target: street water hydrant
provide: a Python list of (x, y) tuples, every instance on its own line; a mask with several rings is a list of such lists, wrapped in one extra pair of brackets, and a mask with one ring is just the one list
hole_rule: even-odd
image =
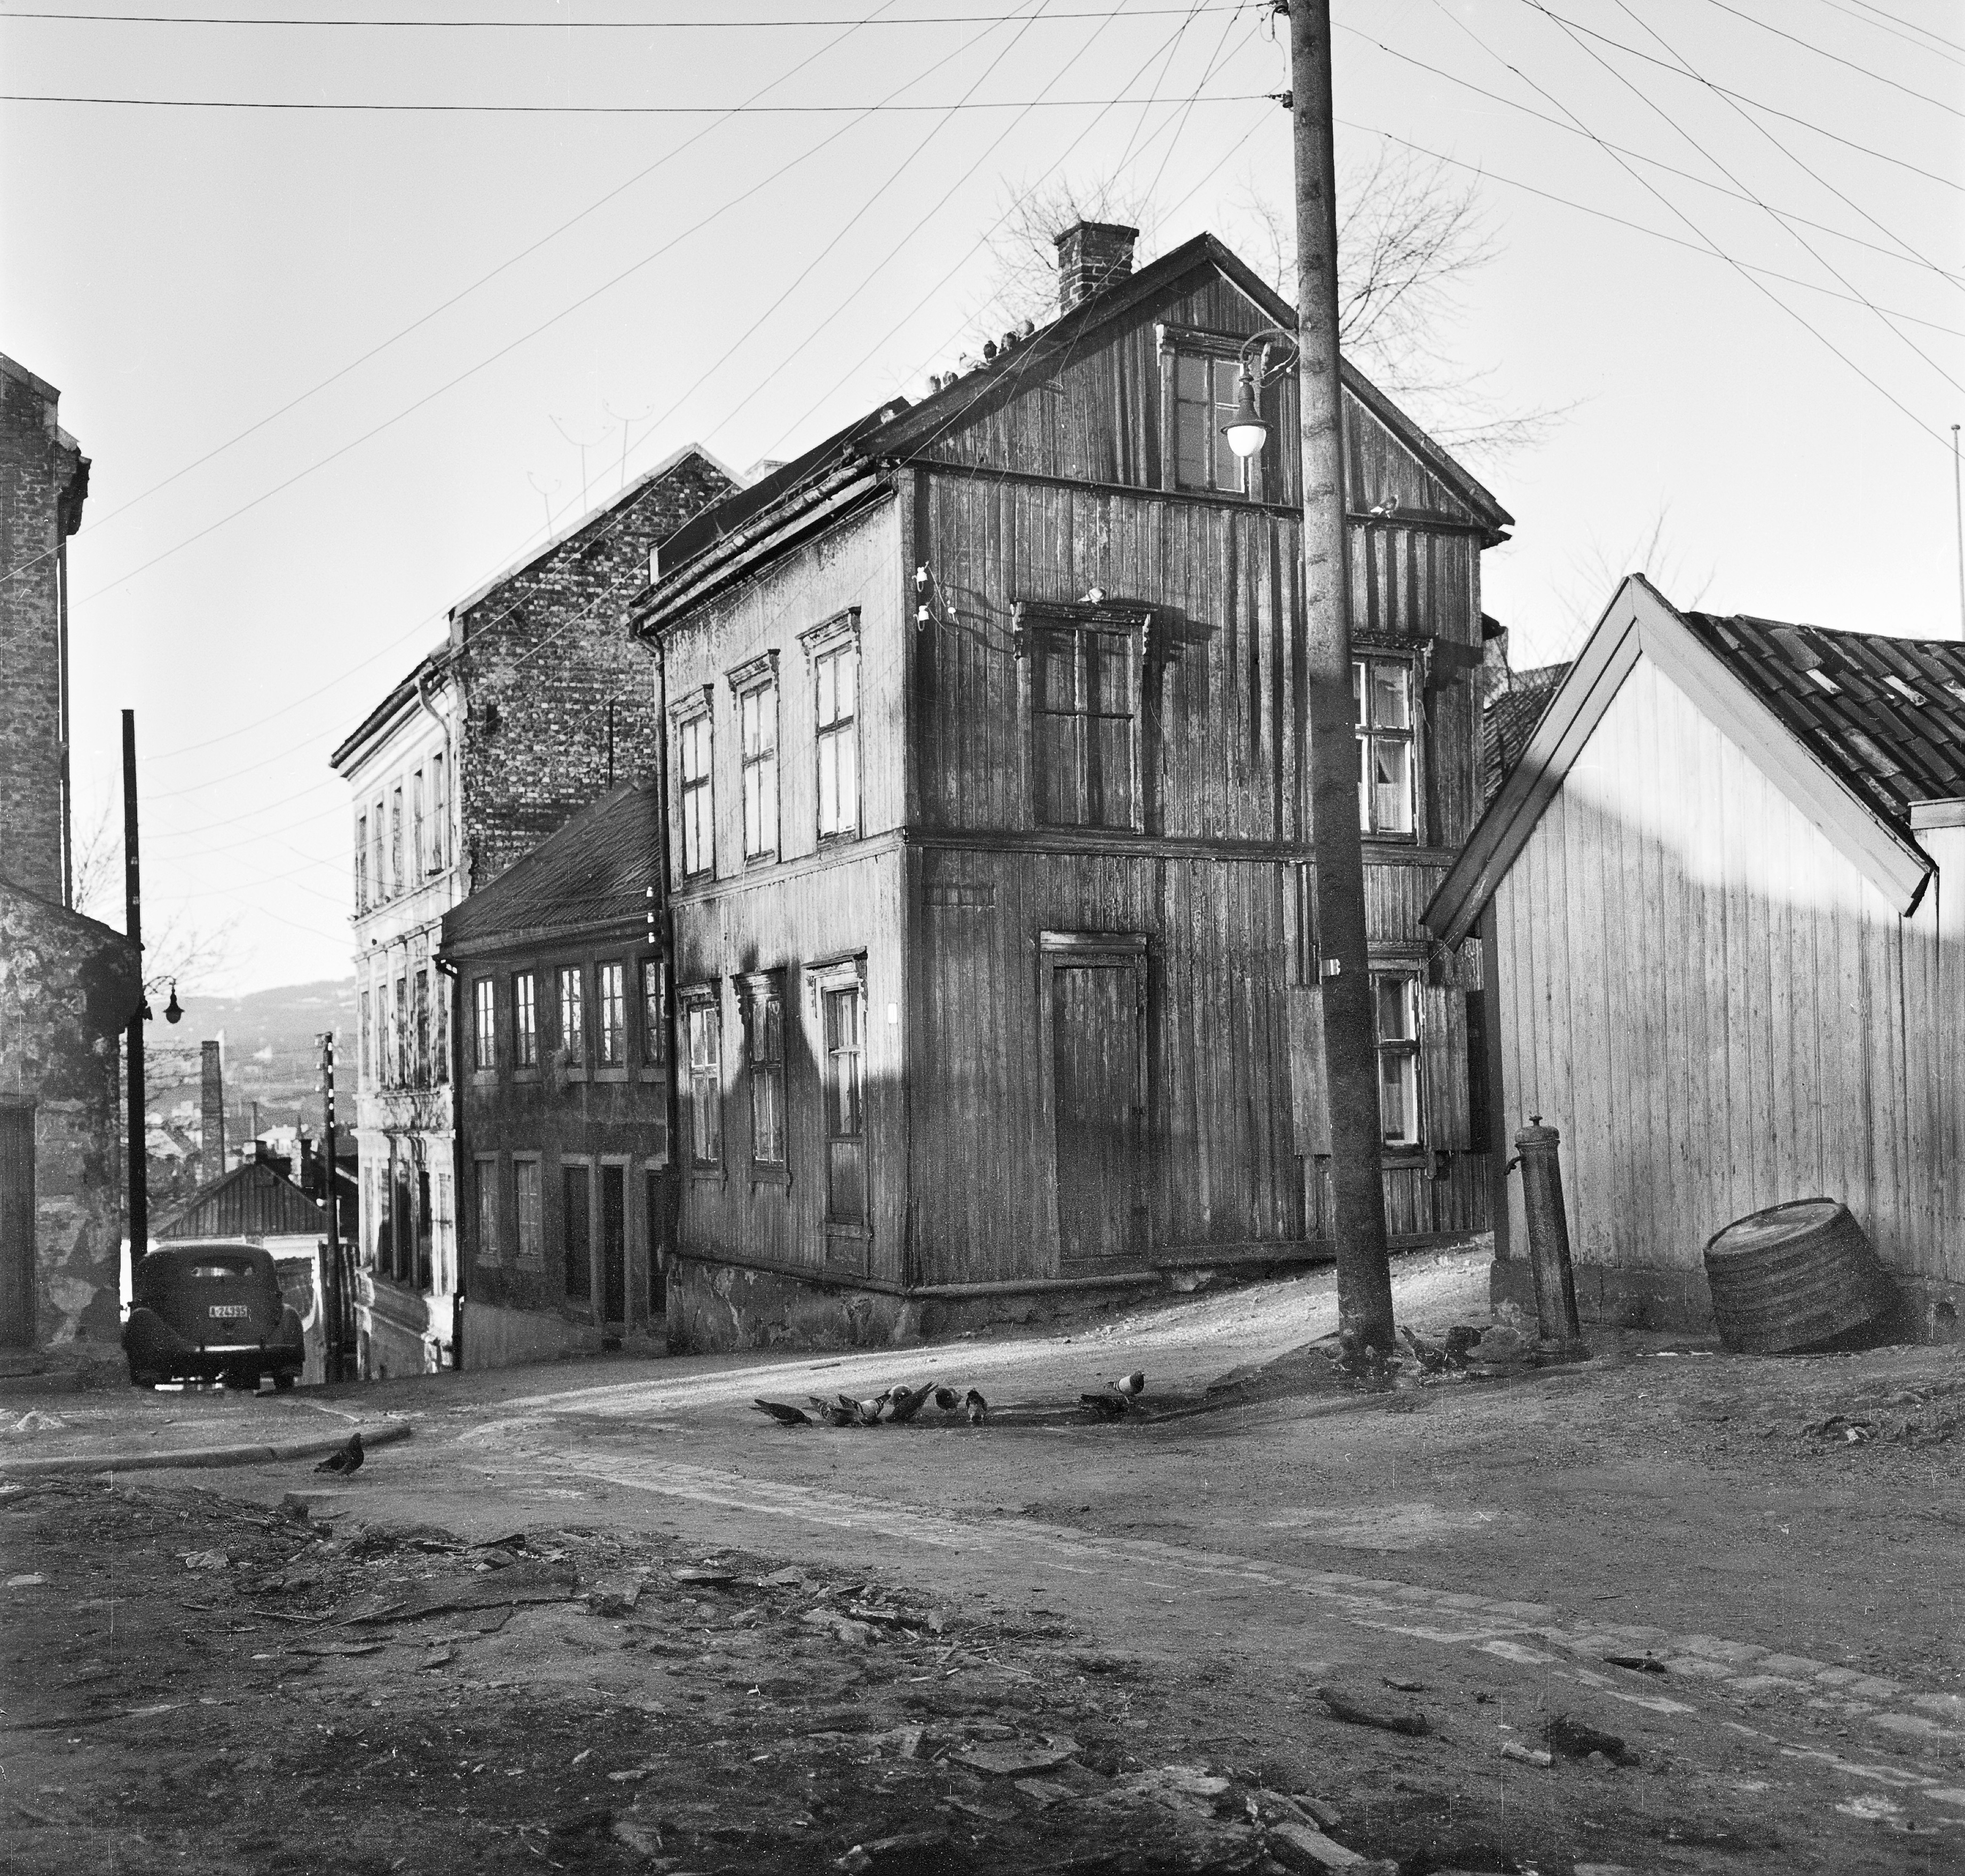
[(1543, 1355), (1560, 1360), (1582, 1359), (1589, 1353), (1581, 1338), (1558, 1157), (1560, 1132), (1535, 1114), (1514, 1138), (1522, 1177), (1528, 1240), (1536, 1298), (1539, 1331), (1539, 1350)]

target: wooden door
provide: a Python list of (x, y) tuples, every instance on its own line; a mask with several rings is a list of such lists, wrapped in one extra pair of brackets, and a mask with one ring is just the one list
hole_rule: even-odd
[(1050, 1043), (1060, 1258), (1064, 1271), (1137, 1261), (1144, 1251), (1147, 1206), (1143, 1155), (1145, 1086), (1143, 954), (1056, 953), (1048, 958)]
[(0, 1347), (31, 1347), (36, 1342), (35, 1274), (35, 1110), (30, 1105), (0, 1105)]
[(603, 1324), (610, 1327), (626, 1326), (627, 1306), (626, 1168), (618, 1164), (600, 1166), (600, 1246)]
[(561, 1212), (564, 1293), (568, 1301), (587, 1303), (592, 1297), (591, 1167), (586, 1162), (562, 1163)]

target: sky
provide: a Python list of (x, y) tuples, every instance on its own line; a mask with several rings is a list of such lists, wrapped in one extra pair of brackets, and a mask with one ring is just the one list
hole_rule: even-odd
[[(61, 420), (94, 461), (88, 507), (70, 549), (78, 836), (119, 798), (119, 710), (137, 712), (147, 927), (226, 935), (226, 961), (207, 989), (234, 993), (348, 972), (352, 811), (328, 752), (443, 631), (449, 606), (685, 442), (739, 468), (794, 453), (976, 344), (992, 278), (992, 230), (1027, 190), (1113, 179), (1150, 201), (1159, 251), (1207, 228), (1257, 259), (1256, 199), (1288, 201), (1286, 31), (1240, 0), (288, 0), (255, 8), (117, 0), (146, 20), (83, 21), (77, 0), (29, 10), (0, 0), (0, 349), (61, 390)], [(1512, 539), (1485, 557), (1484, 599), (1525, 666), (1572, 652), (1624, 571), (1645, 565), (1678, 603), (1918, 636), (1961, 632), (1952, 426), (1965, 420), (1965, 7), (1927, 0), (1336, 0), (1335, 85), (1340, 166), (1417, 151), (1475, 195), (1491, 258), (1459, 282), (1437, 336), (1455, 375), (1494, 413), (1541, 416), (1527, 441), (1465, 457), (1516, 519)], [(43, 99), (527, 108), (400, 111), (177, 108)]]

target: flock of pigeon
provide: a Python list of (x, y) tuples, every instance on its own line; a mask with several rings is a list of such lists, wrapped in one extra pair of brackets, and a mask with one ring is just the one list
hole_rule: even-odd
[[(786, 1427), (821, 1424), (838, 1427), (905, 1424), (912, 1421), (931, 1401), (944, 1416), (964, 1415), (972, 1427), (988, 1424), (989, 1405), (981, 1391), (972, 1387), (965, 1392), (930, 1382), (912, 1388), (902, 1385), (864, 1400), (842, 1394), (831, 1400), (809, 1396), (809, 1408), (758, 1398), (751, 1403), (755, 1410)], [(1130, 1412), (1134, 1399), (1145, 1390), (1144, 1372), (1136, 1371), (1098, 1392), (1081, 1394), (1081, 1404), (1100, 1418), (1116, 1420)]]

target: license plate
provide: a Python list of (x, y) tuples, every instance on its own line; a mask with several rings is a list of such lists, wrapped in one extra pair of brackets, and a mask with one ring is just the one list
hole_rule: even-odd
[(227, 1320), (245, 1318), (250, 1315), (250, 1305), (242, 1304), (222, 1304), (209, 1305), (208, 1314), (211, 1318)]

